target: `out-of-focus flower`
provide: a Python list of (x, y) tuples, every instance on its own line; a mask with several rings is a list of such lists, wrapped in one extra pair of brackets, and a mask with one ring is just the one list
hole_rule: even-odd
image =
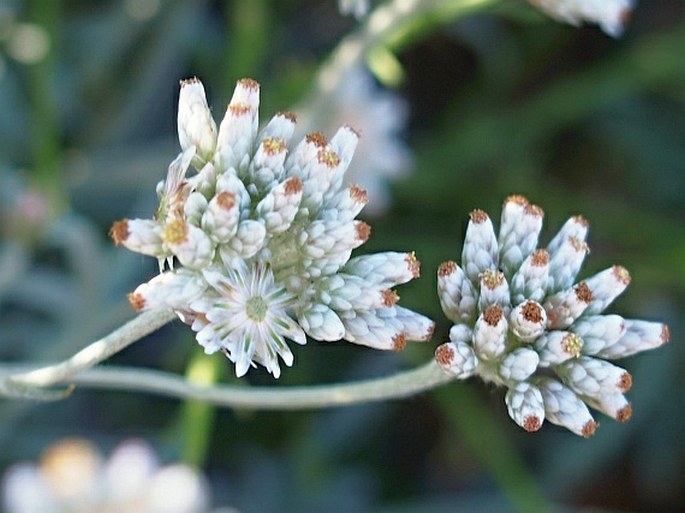
[(472, 211), (465, 238), (461, 267), (452, 261), (443, 263), (438, 270), (438, 293), (443, 311), (454, 324), (450, 331), (450, 341), (436, 348), (436, 361), (448, 372), (463, 380), (474, 375), (508, 389), (505, 398), (509, 414), (515, 422), (528, 431), (537, 431), (545, 419), (586, 437), (594, 434), (597, 424), (588, 410), (588, 405), (621, 422), (629, 420), (632, 410), (625, 396), (632, 384), (630, 373), (608, 361), (661, 346), (668, 341), (669, 331), (666, 325), (656, 322), (626, 319), (614, 314), (603, 314), (604, 309), (629, 285), (630, 277), (625, 268), (616, 265), (575, 284), (576, 278), (588, 250), (586, 239), (588, 224), (580, 215), (569, 219), (545, 249), (536, 249), (544, 212), (521, 196), (513, 196), (505, 200), (498, 237), (489, 216), (481, 210)]
[(338, 0), (338, 8), (341, 14), (346, 15), (353, 15), (355, 18), (360, 19), (364, 17), (368, 12), (370, 7), (369, 0)]
[(315, 127), (320, 127), (324, 131), (332, 131), (342, 124), (349, 124), (361, 135), (355, 154), (354, 164), (346, 175), (347, 180), (357, 183), (367, 191), (369, 203), (364, 212), (374, 215), (380, 214), (386, 210), (390, 201), (388, 181), (406, 176), (412, 164), (412, 156), (401, 136), (406, 127), (408, 115), (408, 106), (400, 97), (378, 86), (369, 72), (361, 65), (352, 68), (345, 73), (345, 77), (337, 86), (334, 91), (326, 93), (327, 102), (317, 104), (315, 109), (304, 109), (300, 117), (299, 132), (303, 134)]
[(605, 33), (614, 37), (620, 36), (635, 4), (635, 0), (527, 0), (533, 5), (557, 20), (577, 26), (584, 22), (595, 23), (599, 25)]
[(51, 202), (43, 192), (29, 186), (14, 176), (8, 173), (1, 173), (0, 178), (1, 187), (0, 198), (0, 237), (17, 243), (28, 244), (34, 243), (42, 237), (54, 221)]
[[(154, 219), (119, 220), (110, 232), (116, 243), (159, 260), (161, 274), (141, 285), (128, 297), (137, 310), (172, 307), (182, 320), (191, 324), (207, 353), (221, 351), (236, 364), (236, 374), (243, 375), (255, 362), (263, 365), (276, 377), (280, 376), (279, 355), (288, 366), (294, 359), (283, 338), (304, 344), (307, 336), (324, 341), (345, 340), (379, 349), (402, 349), (407, 340), (428, 340), (434, 324), (424, 316), (396, 305), (398, 297), (392, 288), (419, 276), (419, 264), (413, 253), (387, 252), (350, 258), (352, 251), (368, 239), (371, 227), (355, 218), (367, 202), (367, 193), (356, 185), (345, 185), (345, 174), (359, 138), (350, 127), (340, 128), (329, 142), (321, 133), (311, 133), (289, 150), (296, 119), (292, 113), (277, 114), (261, 131), (258, 127), (259, 84), (249, 79), (240, 80), (218, 130), (210, 114), (202, 84), (197, 78), (181, 82), (178, 127), (182, 153), (170, 164), (167, 179), (158, 186), (160, 202)], [(191, 176), (186, 175), (191, 164), (199, 171)]]
[(38, 464), (28, 462), (15, 464), (5, 474), (2, 488), (5, 513), (116, 513), (125, 512), (148, 513), (201, 513), (209, 511), (209, 492), (204, 477), (193, 468), (180, 464), (161, 466), (151, 448), (145, 442), (133, 440), (121, 443), (106, 461), (90, 442), (80, 439), (65, 439), (48, 448)]

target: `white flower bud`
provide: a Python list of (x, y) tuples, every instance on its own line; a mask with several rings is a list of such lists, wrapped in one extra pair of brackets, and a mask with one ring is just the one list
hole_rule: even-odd
[(318, 340), (327, 341), (336, 341), (342, 339), (345, 334), (345, 328), (339, 316), (330, 308), (322, 304), (315, 304), (301, 312), (298, 316), (298, 320), (303, 329), (309, 336)]
[(464, 324), (455, 324), (450, 328), (449, 335), (450, 341), (455, 342), (464, 342), (470, 345), (473, 340), (473, 331), (468, 325)]
[(474, 348), (479, 358), (486, 360), (493, 360), (500, 357), (504, 353), (506, 349), (507, 321), (503, 311), (499, 306), (491, 306), (486, 309), (478, 318), (475, 324), (473, 338)]
[(574, 322), (570, 329), (584, 340), (583, 354), (592, 355), (596, 355), (605, 348), (614, 344), (623, 336), (626, 330), (624, 320), (621, 316), (615, 315), (584, 315)]
[(670, 332), (668, 326), (662, 323), (639, 320), (625, 319), (625, 325), (626, 331), (615, 343), (609, 344), (602, 349), (596, 352), (596, 356), (609, 359), (616, 359), (626, 357), (644, 351), (656, 348), (668, 342), (670, 337)]
[(250, 79), (242, 79), (237, 82), (232, 99), (228, 106), (224, 117), (220, 125), (217, 140), (215, 164), (225, 170), (232, 168), (239, 172), (246, 169), (251, 159), (252, 145), (258, 130), (258, 111), (260, 87), (258, 83)]
[(539, 362), (539, 357), (537, 352), (529, 348), (523, 347), (514, 350), (505, 356), (498, 368), (498, 372), (501, 378), (508, 382), (515, 381), (523, 381), (529, 378), (536, 370)]
[(518, 305), (512, 310), (509, 316), (509, 326), (512, 333), (522, 341), (527, 343), (532, 342), (542, 334), (546, 328), (547, 320), (546, 312), (539, 303), (532, 301), (526, 301)]
[(182, 220), (179, 219), (167, 224), (164, 229), (163, 238), (166, 245), (173, 253), (182, 265), (188, 268), (200, 270), (210, 265), (214, 257), (215, 249), (215, 245), (208, 237), (203, 230)]
[(543, 305), (547, 313), (548, 323), (548, 327), (554, 329), (566, 328), (572, 324), (582, 314), (593, 299), (592, 292), (585, 282), (581, 282), (572, 288), (567, 289), (548, 297)]
[(213, 241), (220, 244), (228, 242), (236, 233), (238, 229), (238, 223), (240, 214), (236, 196), (234, 193), (223, 191), (214, 196), (209, 202), (207, 208), (202, 217), (201, 224), (202, 229), (208, 234)]
[(588, 222), (581, 216), (573, 216), (565, 222), (561, 229), (557, 233), (550, 242), (547, 247), (547, 251), (551, 257), (557, 253), (562, 245), (566, 243), (568, 238), (574, 238), (582, 242), (586, 240), (589, 227)]
[(511, 196), (506, 199), (503, 207), (500, 228), (498, 237), (499, 255), (499, 266), (509, 280), (521, 264), (536, 248), (539, 234), (541, 230), (544, 213), (539, 207), (532, 205), (522, 196)]
[(553, 293), (570, 287), (573, 283), (581, 267), (585, 257), (589, 251), (587, 244), (583, 241), (574, 237), (568, 237), (559, 247), (555, 253), (550, 252), (549, 271), (549, 276), (547, 286), (548, 293)]
[(510, 284), (511, 296), (513, 304), (518, 304), (527, 299), (539, 302), (543, 300), (546, 294), (549, 275), (549, 257), (548, 252), (544, 249), (538, 249), (526, 258), (521, 265), (512, 278)]
[(407, 339), (399, 325), (389, 322), (378, 314), (385, 313), (390, 309), (377, 309), (375, 310), (349, 310), (339, 313), (340, 317), (345, 328), (344, 338), (358, 344), (382, 350), (393, 350), (398, 351), (405, 348)]
[(539, 430), (543, 423), (545, 418), (545, 413), (542, 395), (537, 386), (527, 382), (519, 382), (509, 389), (505, 396), (505, 401), (509, 415), (516, 423), (527, 431), (531, 432)]
[(203, 85), (196, 77), (181, 81), (177, 120), (179, 140), (182, 149), (185, 150), (194, 145), (196, 152), (196, 156), (193, 163), (198, 169), (206, 162), (212, 158), (216, 145), (217, 132), (215, 123), (208, 106)]
[(583, 340), (575, 334), (565, 331), (549, 331), (540, 336), (535, 342), (534, 346), (540, 357), (540, 367), (547, 367), (561, 363), (572, 358), (576, 358), (580, 355), (583, 345)]
[(131, 250), (143, 254), (160, 258), (166, 258), (170, 253), (164, 248), (162, 235), (163, 229), (160, 224), (152, 220), (138, 219), (125, 219), (114, 223), (109, 232), (110, 237), (113, 239), (116, 245), (122, 245)]
[(371, 254), (355, 257), (349, 260), (341, 271), (349, 274), (353, 274), (378, 285), (387, 288), (400, 284), (405, 283), (419, 277), (420, 271), (420, 263), (413, 252), (406, 253), (398, 252), (383, 252), (381, 253)]
[(281, 112), (274, 116), (260, 132), (258, 139), (262, 141), (270, 137), (283, 140), (287, 145), (290, 141), (294, 132), (296, 121), (296, 115), (291, 112)]
[(596, 397), (583, 396), (584, 401), (593, 408), (620, 422), (626, 422), (632, 417), (632, 407), (623, 394), (618, 392), (616, 393), (606, 394)]
[(543, 377), (536, 380), (536, 384), (542, 393), (544, 404), (546, 420), (552, 423), (563, 427), (580, 436), (587, 438), (593, 435), (596, 429), (597, 425), (584, 402), (571, 390), (552, 378)]
[(329, 178), (330, 187), (324, 195), (324, 201), (327, 203), (335, 192), (340, 189), (343, 183), (343, 177), (348, 168), (357, 147), (359, 140), (359, 136), (350, 126), (343, 126), (338, 129), (329, 142), (329, 146), (331, 150), (336, 156), (338, 160), (338, 164), (332, 170), (331, 176)]
[(378, 310), (379, 317), (386, 319), (391, 313), (393, 316), (393, 323), (399, 328), (406, 339), (412, 341), (427, 341), (432, 338), (435, 328), (435, 323), (429, 318), (423, 315), (398, 305), (395, 305), (390, 308), (382, 308)]
[(499, 271), (489, 269), (482, 272), (479, 277), (480, 283), (480, 293), (478, 301), (478, 310), (483, 311), (490, 306), (497, 306), (501, 307), (505, 314), (508, 314), (511, 308), (509, 286), (503, 273)]
[(285, 172), (284, 165), (287, 152), (287, 147), (284, 139), (273, 137), (266, 137), (261, 142), (249, 167), (248, 178), (251, 183), (257, 190), (262, 191), (268, 190), (282, 180)]
[(630, 275), (626, 269), (621, 266), (615, 265), (610, 268), (600, 272), (586, 280), (585, 281), (593, 293), (593, 300), (585, 311), (585, 315), (601, 313), (611, 302), (626, 289), (631, 280)]
[(478, 364), (478, 360), (472, 348), (467, 344), (463, 342), (450, 342), (439, 345), (435, 352), (435, 359), (442, 369), (460, 379), (466, 379), (473, 375)]
[(140, 285), (128, 296), (129, 301), (137, 311), (167, 307), (179, 310), (188, 310), (191, 302), (199, 298), (206, 289), (207, 285), (198, 274), (182, 270), (168, 271), (158, 275), (147, 282)]
[(366, 191), (355, 185), (348, 188), (340, 190), (329, 198), (326, 202), (325, 209), (320, 212), (321, 219), (330, 221), (348, 222), (355, 218), (368, 203), (368, 197)]
[(262, 249), (265, 242), (266, 234), (266, 230), (263, 223), (253, 220), (248, 220), (240, 221), (237, 231), (227, 244), (220, 246), (220, 254), (223, 261), (228, 265), (232, 259), (249, 259)]
[(481, 210), (474, 210), (470, 215), (470, 220), (466, 232), (462, 255), (462, 266), (466, 274), (474, 285), (478, 285), (481, 273), (487, 270), (493, 270), (497, 269), (497, 258), (498, 246), (492, 222), (487, 214)]
[(476, 293), (471, 282), (466, 276), (463, 270), (453, 261), (449, 261), (441, 264), (438, 269), (438, 295), (442, 309), (448, 319), (456, 323), (469, 322), (475, 317), (476, 311)]
[(298, 211), (302, 195), (302, 183), (297, 177), (291, 177), (276, 186), (260, 201), (255, 210), (257, 215), (263, 222), (268, 233), (272, 234), (284, 232), (290, 227)]
[(614, 393), (625, 393), (632, 387), (632, 377), (627, 371), (604, 360), (583, 356), (567, 361), (558, 366), (556, 371), (563, 381), (578, 394), (597, 398), (602, 395)]
[(208, 206), (208, 201), (202, 193), (198, 192), (191, 192), (189, 195), (184, 205), (184, 211), (185, 219), (187, 222), (196, 226), (201, 226), (202, 218), (206, 211)]

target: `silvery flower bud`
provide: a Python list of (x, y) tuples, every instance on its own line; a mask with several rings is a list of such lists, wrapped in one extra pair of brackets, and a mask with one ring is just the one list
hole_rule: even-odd
[(442, 309), (446, 316), (455, 323), (468, 322), (475, 317), (477, 295), (471, 282), (467, 277), (463, 270), (453, 261), (449, 261), (441, 264), (438, 270), (438, 295)]
[(540, 304), (534, 301), (528, 300), (516, 306), (511, 312), (509, 316), (509, 326), (513, 334), (522, 341), (528, 343), (532, 342), (540, 336), (545, 330), (547, 323), (547, 316), (545, 311)]
[(476, 320), (473, 332), (473, 340), (474, 348), (478, 357), (487, 360), (493, 360), (500, 357), (506, 350), (507, 321), (503, 311), (499, 306), (490, 306)]
[(565, 427), (574, 433), (587, 438), (593, 435), (597, 427), (597, 424), (590, 413), (585, 403), (571, 390), (558, 381), (548, 377), (541, 377), (536, 380), (536, 383), (542, 393), (545, 410), (545, 418), (555, 424)]
[(627, 371), (604, 360), (585, 356), (581, 356), (575, 359), (564, 362), (557, 367), (557, 373), (567, 385), (580, 395), (598, 398), (599, 396), (614, 393), (625, 393), (632, 387), (632, 377)]
[(527, 382), (520, 382), (509, 388), (505, 396), (505, 401), (509, 415), (516, 423), (527, 431), (531, 432), (539, 430), (545, 418), (545, 414), (543, 398), (539, 388), (532, 384)]
[(578, 357), (581, 353), (583, 345), (583, 340), (575, 334), (567, 331), (549, 331), (540, 336), (535, 342), (534, 346), (540, 357), (540, 366), (547, 367), (561, 363), (572, 358)]
[(185, 150), (193, 145), (197, 151), (193, 163), (198, 169), (212, 158), (216, 147), (217, 129), (208, 106), (203, 85), (196, 77), (181, 81), (177, 120), (179, 140), (182, 149)]
[(511, 196), (505, 200), (502, 212), (500, 228), (498, 237), (499, 255), (499, 267), (509, 280), (515, 271), (519, 269), (523, 261), (535, 250), (542, 225), (544, 213), (539, 207), (532, 205), (522, 196)]
[(523, 347), (515, 350), (507, 354), (499, 365), (498, 370), (499, 374), (504, 380), (509, 382), (513, 381), (517, 382), (526, 380), (534, 373), (537, 368), (539, 361), (538, 353), (534, 349)]
[(462, 256), (462, 266), (466, 274), (473, 284), (476, 285), (480, 282), (480, 274), (487, 270), (497, 269), (497, 239), (494, 232), (492, 222), (487, 214), (481, 210), (474, 210), (470, 215), (470, 220), (466, 232)]
[(440, 367), (447, 372), (453, 375), (458, 379), (465, 379), (473, 375), (477, 366), (478, 362), (477, 358), (472, 348), (467, 344), (463, 342), (449, 342), (438, 346), (435, 352), (435, 358)]

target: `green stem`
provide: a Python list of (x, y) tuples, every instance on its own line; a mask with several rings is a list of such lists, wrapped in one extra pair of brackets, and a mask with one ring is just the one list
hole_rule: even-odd
[(59, 363), (8, 377), (4, 383), (8, 388), (17, 387), (24, 389), (28, 387), (45, 387), (72, 380), (77, 374), (96, 365), (152, 332), (156, 330), (174, 318), (173, 311), (165, 309), (146, 311), (108, 335), (94, 342), (71, 357)]
[[(64, 380), (79, 385), (94, 388), (143, 392), (189, 400), (196, 400), (220, 406), (244, 409), (281, 410), (319, 409), (368, 402), (402, 398), (433, 389), (454, 379), (440, 368), (435, 361), (431, 360), (423, 366), (389, 376), (348, 383), (325, 385), (286, 387), (251, 387), (228, 385), (216, 385), (210, 386), (189, 382), (181, 376), (166, 372), (147, 369), (139, 369), (111, 366), (94, 368), (75, 375), (65, 376)], [(17, 365), (0, 365), (0, 373), (16, 371)]]

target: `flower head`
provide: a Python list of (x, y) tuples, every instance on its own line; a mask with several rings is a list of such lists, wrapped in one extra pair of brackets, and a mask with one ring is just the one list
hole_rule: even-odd
[(355, 218), (367, 202), (367, 192), (355, 185), (346, 186), (344, 178), (359, 138), (350, 127), (341, 127), (329, 141), (319, 132), (310, 133), (296, 144), (291, 144), (296, 119), (292, 113), (279, 113), (260, 130), (258, 116), (260, 84), (247, 78), (239, 81), (218, 129), (210, 114), (202, 84), (196, 79), (181, 81), (178, 122), (181, 152), (169, 167), (167, 178), (156, 187), (161, 202), (153, 219), (121, 220), (109, 232), (116, 243), (159, 260), (161, 274), (141, 285), (128, 296), (135, 309), (170, 307), (197, 332), (197, 340), (208, 353), (221, 351), (236, 364), (237, 375), (243, 375), (253, 363), (261, 363), (277, 378), (280, 373), (278, 357), (290, 366), (294, 358), (284, 339), (304, 345), (307, 335), (320, 341), (344, 340), (381, 349), (402, 349), (406, 340), (428, 340), (434, 324), (424, 316), (396, 305), (398, 297), (393, 288), (418, 276), (419, 264), (413, 253), (388, 252), (350, 258), (352, 252), (370, 237), (371, 226)]
[(58, 442), (46, 450), (38, 464), (28, 462), (15, 464), (5, 474), (2, 485), (3, 512), (12, 513), (41, 513), (50, 512), (73, 513), (110, 513), (126, 511), (134, 511), (142, 513), (199, 513), (208, 511), (209, 493), (204, 477), (189, 467), (180, 464), (160, 465), (156, 456), (150, 447), (142, 441), (130, 440), (119, 445), (107, 459), (88, 441), (81, 439), (66, 439)]
[(603, 314), (604, 310), (629, 284), (630, 276), (622, 266), (613, 266), (577, 283), (576, 278), (588, 250), (586, 242), (588, 223), (579, 216), (570, 218), (545, 248), (537, 248), (543, 217), (543, 211), (520, 196), (511, 196), (504, 202), (499, 235), (486, 212), (478, 210), (472, 212), (465, 238), (461, 267), (452, 261), (443, 263), (438, 270), (438, 294), (444, 314), (455, 323), (450, 330), (450, 341), (436, 348), (436, 361), (448, 372), (463, 380), (474, 375), (508, 389), (505, 398), (509, 414), (514, 421), (528, 431), (538, 430), (545, 419), (586, 437), (592, 435), (597, 425), (588, 409), (588, 405), (620, 421), (629, 420), (631, 407), (624, 395), (632, 385), (630, 373), (608, 361), (657, 347), (669, 341), (668, 327), (662, 323), (626, 319), (614, 314)]
[(577, 26), (584, 22), (598, 23), (604, 32), (614, 37), (620, 36), (634, 6), (635, 0), (529, 0), (529, 2), (555, 19)]

